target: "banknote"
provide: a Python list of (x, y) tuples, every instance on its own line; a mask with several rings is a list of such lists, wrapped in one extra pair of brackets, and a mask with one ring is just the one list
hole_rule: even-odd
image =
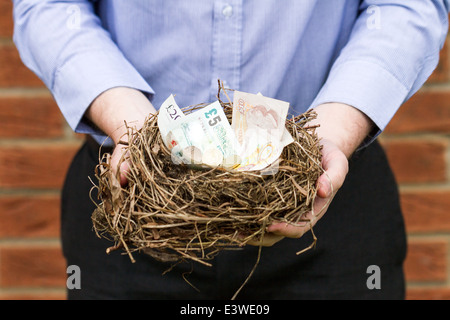
[[(281, 139), (281, 143), (282, 147), (284, 147), (288, 145), (293, 142), (294, 142), (294, 140), (292, 136), (285, 126), (284, 125), (284, 130)], [(260, 93), (256, 94), (259, 96), (262, 96), (262, 94)]]
[(261, 170), (269, 166), (279, 158), (284, 147), (293, 141), (292, 137), (285, 127), (285, 123), (289, 107), (289, 103), (283, 101), (265, 97), (261, 94), (253, 94), (239, 91), (235, 91), (233, 101), (232, 127), (241, 146), (241, 164), (235, 169), (241, 171)]
[(231, 167), (237, 166), (240, 161), (240, 147), (235, 135), (219, 101), (217, 101), (209, 105), (190, 114), (184, 116), (167, 134), (169, 140), (169, 144), (172, 146), (173, 160), (194, 165), (204, 165), (212, 167), (220, 166)]
[(163, 103), (160, 107), (158, 114), (158, 118), (157, 121), (160, 132), (163, 139), (164, 144), (170, 149), (174, 146), (171, 144), (172, 140), (169, 133), (177, 124), (181, 122), (185, 115), (182, 111), (177, 104), (173, 95), (170, 95)]
[(245, 132), (245, 138), (243, 141), (240, 164), (234, 169), (238, 171), (246, 171), (261, 170), (269, 166), (277, 160), (281, 154), (283, 147), (281, 141), (268, 136), (266, 131), (259, 129), (250, 129)]
[(276, 99), (265, 97), (261, 94), (254, 94), (238, 91), (234, 91), (232, 121), (232, 127), (236, 134), (239, 142), (242, 144), (245, 136), (245, 132), (250, 128), (261, 128), (263, 129), (276, 139), (280, 140), (285, 130), (285, 122), (289, 107), (289, 103)]
[(165, 145), (171, 150), (173, 162), (178, 164), (183, 163), (194, 166), (223, 167), (240, 171), (262, 170), (268, 167), (273, 171), (284, 147), (294, 141), (285, 126), (285, 121), (289, 106), (287, 102), (265, 97), (261, 94), (253, 94), (235, 91), (233, 105), (232, 124), (230, 125), (219, 100), (203, 108), (189, 114), (184, 114), (177, 104), (173, 95), (169, 96), (161, 106), (158, 117), (158, 125)]

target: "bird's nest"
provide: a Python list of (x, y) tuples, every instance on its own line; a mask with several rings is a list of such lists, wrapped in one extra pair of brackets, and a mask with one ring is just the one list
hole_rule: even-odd
[[(94, 183), (98, 193), (97, 207), (91, 216), (96, 234), (114, 241), (108, 251), (122, 248), (133, 260), (133, 251), (143, 251), (161, 261), (177, 261), (189, 259), (205, 264), (223, 249), (238, 248), (261, 239), (267, 226), (276, 221), (294, 224), (305, 223), (304, 214), (311, 210), (317, 189), (316, 183), (323, 170), (321, 166), (321, 148), (315, 131), (316, 127), (308, 123), (317, 116), (312, 110), (300, 115), (287, 117), (286, 126), (295, 141), (285, 147), (276, 165), (276, 172), (269, 174), (253, 171), (242, 172), (217, 168), (197, 170), (182, 164), (174, 164), (170, 152), (163, 143), (157, 122), (157, 115), (149, 116), (142, 128), (138, 130), (129, 127), (126, 155), (121, 161), (128, 161), (129, 169), (127, 186), (121, 187), (111, 167), (109, 153), (101, 158), (95, 172), (98, 183)], [(218, 98), (230, 123), (232, 114), (232, 102), (223, 102)], [(198, 105), (182, 110), (187, 114), (203, 106)]]

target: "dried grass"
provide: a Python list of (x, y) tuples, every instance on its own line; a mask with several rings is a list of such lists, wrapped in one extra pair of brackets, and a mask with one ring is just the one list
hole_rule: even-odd
[[(163, 143), (158, 128), (156, 115), (149, 117), (142, 128), (138, 130), (128, 127), (127, 154), (121, 161), (129, 161), (128, 185), (122, 188), (111, 170), (109, 154), (101, 158), (96, 169), (97, 189), (100, 202), (92, 215), (93, 226), (98, 236), (106, 237), (115, 243), (107, 252), (121, 248), (133, 259), (133, 251), (143, 251), (161, 261), (193, 260), (210, 266), (209, 261), (223, 249), (235, 249), (247, 245), (249, 241), (259, 241), (264, 234), (266, 227), (274, 221), (280, 221), (295, 224), (305, 223), (304, 214), (311, 210), (316, 193), (316, 181), (323, 172), (321, 166), (321, 150), (314, 126), (307, 125), (317, 116), (312, 110), (300, 115), (286, 119), (286, 127), (296, 141), (285, 148), (279, 160), (276, 174), (269, 175), (258, 172), (238, 172), (217, 168), (205, 170), (196, 170), (184, 165), (176, 165), (172, 162), (170, 152)], [(220, 100), (220, 91), (225, 89), (219, 87), (218, 97), (230, 122), (233, 103)], [(188, 114), (204, 105), (198, 105), (184, 109)]]

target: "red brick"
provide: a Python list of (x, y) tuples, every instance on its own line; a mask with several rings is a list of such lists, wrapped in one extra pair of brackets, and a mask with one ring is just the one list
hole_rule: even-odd
[(444, 133), (450, 133), (450, 91), (438, 90), (422, 90), (417, 93), (401, 107), (385, 130), (385, 133), (416, 133), (421, 132)]
[(450, 203), (450, 190), (445, 191), (439, 190), (429, 191), (406, 191), (401, 192), (401, 203), (404, 214), (406, 226), (408, 232), (450, 232), (450, 217), (449, 213)]
[(450, 288), (444, 287), (428, 287), (424, 288), (407, 288), (406, 295), (406, 299), (409, 300), (450, 300)]
[(442, 140), (434, 141), (412, 140), (392, 141), (382, 142), (397, 180), (400, 183), (415, 183), (438, 182), (442, 182), (446, 180), (446, 159), (447, 142)]
[(434, 83), (445, 82), (449, 80), (450, 80), (450, 69), (448, 43), (448, 39), (440, 53), (440, 60), (438, 65), (428, 80), (427, 83)]
[(2, 0), (4, 1), (0, 1), (0, 37), (12, 37), (13, 31), (12, 5), (12, 1), (6, 1)]
[(0, 248), (0, 256), (1, 260), (0, 271), (0, 287), (58, 287), (65, 286), (67, 277), (66, 270), (66, 264), (61, 251), (60, 247), (31, 247), (4, 247)]
[(0, 147), (0, 188), (59, 188), (61, 187), (69, 165), (80, 144), (39, 144), (15, 146), (7, 147), (9, 146)]
[(64, 132), (63, 128), (65, 123), (61, 113), (52, 97), (4, 97), (0, 99), (0, 137), (9, 138), (21, 137), (32, 138), (51, 138), (63, 136)]
[(443, 240), (415, 240), (409, 242), (408, 252), (404, 268), (407, 281), (447, 281), (447, 242)]
[(20, 301), (27, 300), (66, 300), (67, 296), (65, 292), (60, 293), (48, 292), (44, 291), (42, 292), (36, 292), (6, 293), (0, 294), (0, 300), (22, 300)]
[(60, 217), (60, 200), (58, 195), (53, 196), (6, 196), (0, 197), (0, 238), (14, 238), (59, 237)]
[(20, 58), (16, 48), (13, 44), (4, 44), (0, 46), (0, 87), (42, 87), (44, 86), (41, 80), (31, 71), (23, 64)]

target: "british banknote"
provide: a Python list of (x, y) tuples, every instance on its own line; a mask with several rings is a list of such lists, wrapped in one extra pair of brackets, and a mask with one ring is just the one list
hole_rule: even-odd
[(234, 96), (231, 126), (219, 101), (213, 103), (187, 115), (183, 113), (176, 103), (173, 95), (169, 96), (160, 109), (158, 117), (158, 125), (164, 142), (172, 153), (172, 160), (176, 163), (185, 163), (190, 165), (215, 167), (219, 166), (240, 171), (262, 170), (268, 167), (274, 168), (274, 164), (279, 158), (284, 147), (294, 140), (285, 127), (285, 122), (289, 106), (288, 102), (265, 97), (260, 94), (252, 94), (235, 90)]
[(185, 115), (182, 111), (177, 104), (173, 95), (170, 95), (163, 103), (160, 107), (158, 114), (157, 123), (164, 143), (170, 150), (173, 147), (171, 137), (169, 134), (171, 130), (177, 126), (181, 122)]
[(172, 151), (173, 160), (194, 165), (204, 165), (212, 167), (221, 166), (234, 168), (240, 161), (240, 148), (234, 133), (219, 101), (217, 101), (209, 105), (196, 111), (184, 116), (168, 132), (166, 129), (166, 135), (163, 139), (167, 141)]
[(232, 121), (232, 127), (241, 146), (241, 164), (235, 169), (243, 171), (261, 170), (269, 166), (279, 158), (284, 147), (293, 141), (292, 137), (285, 127), (285, 123), (289, 107), (289, 103), (283, 101), (265, 97), (261, 94), (254, 94), (238, 91), (234, 91)]

